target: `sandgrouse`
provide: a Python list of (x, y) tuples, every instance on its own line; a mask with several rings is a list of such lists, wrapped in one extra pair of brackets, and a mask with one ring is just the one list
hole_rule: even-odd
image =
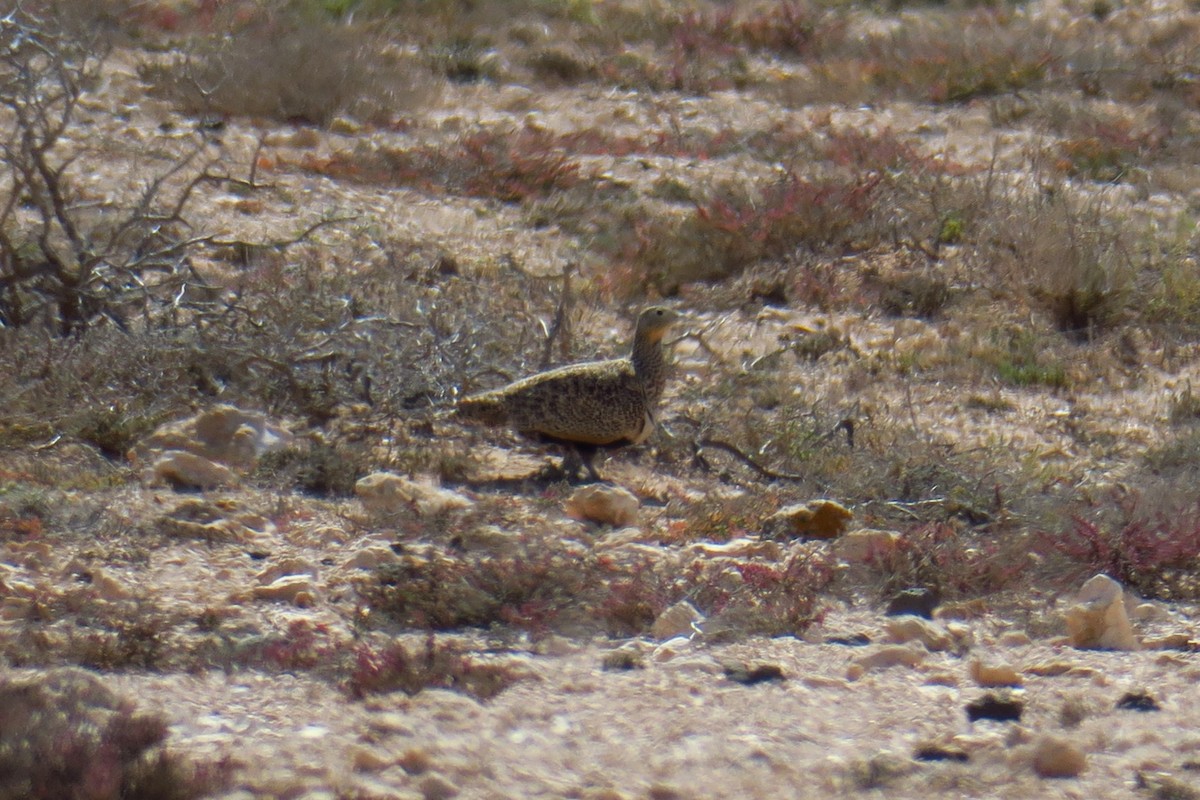
[(667, 371), (661, 342), (668, 328), (680, 317), (675, 311), (656, 305), (643, 311), (638, 319), (629, 357), (570, 365), (535, 374), (498, 389), (462, 398), (455, 411), (458, 417), (494, 425), (508, 424), (529, 438), (559, 443), (567, 447), (562, 469), (569, 479), (576, 478), (581, 465), (591, 480), (602, 480), (592, 463), (598, 449), (641, 443), (651, 434), (655, 425), (654, 411), (664, 391)]

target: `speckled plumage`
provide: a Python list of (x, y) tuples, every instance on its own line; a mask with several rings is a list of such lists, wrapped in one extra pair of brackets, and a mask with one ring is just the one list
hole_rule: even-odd
[(667, 329), (678, 318), (676, 313), (664, 307), (652, 307), (642, 312), (638, 321), (630, 357), (569, 365), (533, 375), (498, 389), (464, 398), (455, 410), (459, 417), (496, 425), (509, 424), (519, 432), (532, 438), (559, 442), (572, 447), (581, 457), (591, 477), (599, 478), (591, 462), (597, 447), (616, 447), (643, 442), (654, 429), (654, 411), (665, 389), (666, 368), (661, 341)]

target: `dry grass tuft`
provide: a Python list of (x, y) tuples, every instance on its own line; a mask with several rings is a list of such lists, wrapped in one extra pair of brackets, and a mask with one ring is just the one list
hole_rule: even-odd
[(388, 46), (388, 37), (375, 25), (336, 21), (326, 16), (300, 14), (283, 2), (250, 12), (234, 9), (237, 18), (213, 23), (214, 32), (191, 39), (182, 55), (143, 63), (140, 74), (153, 91), (179, 105), (187, 113), (209, 116), (247, 116), (323, 125), (342, 115), (373, 121), (387, 121), (423, 105), (435, 91), (436, 81), (423, 67)]

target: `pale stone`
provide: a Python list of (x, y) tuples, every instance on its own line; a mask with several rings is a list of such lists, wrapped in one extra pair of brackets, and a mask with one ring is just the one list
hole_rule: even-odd
[(261, 585), (269, 584), (284, 576), (309, 576), (316, 577), (319, 569), (315, 563), (307, 559), (299, 557), (288, 557), (276, 561), (258, 572), (255, 576), (255, 581)]
[(506, 531), (495, 525), (476, 525), (455, 535), (454, 544), (469, 553), (482, 553), (494, 556), (502, 556), (515, 554), (519, 552), (521, 548), (520, 536), (515, 533)]
[(37, 540), (24, 542), (12, 541), (5, 543), (5, 558), (14, 563), (36, 570), (41, 570), (54, 561), (55, 552), (46, 541)]
[(1075, 745), (1068, 740), (1061, 737), (1050, 735), (1043, 735), (1033, 743), (1033, 769), (1042, 778), (1069, 778), (1078, 776), (1086, 766), (1086, 755)]
[(246, 543), (261, 538), (269, 538), (274, 526), (268, 521), (260, 523), (266, 530), (256, 530), (248, 527), (237, 520), (226, 517), (227, 509), (224, 505), (193, 497), (184, 500), (155, 521), (158, 528), (167, 535), (180, 538), (193, 538), (212, 542), (231, 541)]
[(131, 594), (129, 590), (123, 583), (99, 568), (91, 569), (92, 585), (97, 590), (101, 597), (107, 600), (116, 600), (128, 598)]
[(739, 538), (722, 543), (698, 542), (691, 544), (686, 548), (688, 552), (697, 556), (720, 557), (741, 559), (750, 558), (759, 558), (769, 561), (780, 561), (784, 557), (782, 549), (778, 542), (746, 538)]
[(1140, 645), (1133, 631), (1127, 615), (1123, 589), (1119, 583), (1106, 575), (1097, 575), (1086, 582), (1079, 592), (1076, 603), (1066, 611), (1066, 621), (1071, 645), (1078, 648), (1125, 650), (1139, 650)]
[(349, 117), (339, 115), (333, 118), (329, 124), (329, 131), (333, 133), (348, 135), (355, 135), (363, 131), (363, 127), (361, 124)]
[[(421, 775), (433, 768), (434, 761), (429, 751), (421, 747), (411, 747), (403, 752), (395, 762), (411, 775)], [(408, 734), (408, 728), (402, 730), (389, 725), (389, 732)]]
[(18, 579), (10, 579), (5, 581), (4, 586), (5, 590), (13, 595), (28, 599), (36, 597), (39, 593), (39, 587), (29, 581)]
[(1023, 684), (1023, 678), (1014, 668), (1007, 664), (988, 664), (977, 658), (971, 660), (968, 670), (971, 677), (978, 686), (985, 687), (1019, 686)]
[(426, 800), (448, 800), (457, 796), (460, 791), (459, 787), (443, 776), (437, 773), (430, 773), (423, 776), (417, 784), (418, 789)]
[(1142, 642), (1144, 648), (1151, 650), (1169, 650), (1194, 651), (1196, 643), (1188, 633), (1178, 632), (1160, 636), (1148, 637)]
[(652, 660), (659, 663), (670, 661), (678, 657), (685, 652), (694, 648), (694, 643), (689, 636), (677, 636), (664, 642), (654, 649), (651, 655)]
[(835, 557), (849, 564), (864, 564), (885, 563), (894, 556), (902, 536), (898, 532), (865, 528), (847, 532), (833, 544), (832, 551)]
[(1067, 674), (1078, 667), (1071, 662), (1061, 661), (1047, 661), (1045, 662), (1039, 662), (1026, 666), (1023, 670), (1024, 673), (1041, 677), (1055, 677)]
[(393, 514), (414, 510), (422, 516), (428, 516), (466, 508), (472, 505), (471, 500), (455, 492), (439, 487), (427, 482), (417, 481), (389, 472), (377, 472), (360, 479), (355, 486), (355, 492), (367, 510), (374, 513)]
[(1007, 647), (1013, 647), (1026, 646), (1033, 643), (1030, 637), (1025, 631), (1009, 631), (1002, 634), (998, 637), (997, 642), (1000, 646)]
[(882, 646), (871, 652), (858, 657), (852, 662), (852, 666), (858, 669), (847, 673), (852, 680), (869, 671), (880, 670), (900, 665), (912, 667), (923, 662), (927, 654), (920, 649), (904, 645), (889, 645)]
[(1135, 605), (1129, 611), (1129, 615), (1131, 619), (1144, 622), (1155, 621), (1166, 621), (1171, 619), (1170, 612), (1166, 609), (1153, 603), (1143, 602)]
[(679, 636), (690, 636), (696, 632), (696, 627), (704, 621), (705, 616), (688, 601), (680, 601), (663, 611), (653, 623), (650, 630), (651, 636), (656, 639), (663, 641)]
[(657, 563), (668, 557), (671, 551), (664, 547), (653, 544), (641, 542), (628, 542), (606, 549), (605, 555), (614, 565), (623, 567), (636, 565), (643, 562)]
[(949, 672), (934, 672), (926, 675), (923, 682), (927, 685), (938, 686), (956, 687), (960, 685), (959, 677), (955, 673)]
[(360, 773), (348, 777), (348, 785), (344, 786), (339, 783), (338, 798), (355, 798), (355, 800), (418, 800), (419, 796), (409, 789), (398, 787), (393, 782), (379, 778), (371, 774)]
[(284, 449), (292, 444), (294, 437), (290, 432), (270, 420), (261, 412), (243, 410), (230, 405), (220, 404), (187, 419), (163, 425), (136, 446), (129, 455), (132, 461), (148, 461), (153, 455), (170, 451), (183, 451), (212, 461), (239, 467), (251, 467), (263, 454)]
[(843, 533), (853, 513), (837, 502), (829, 500), (814, 500), (806, 503), (791, 505), (780, 510), (764, 521), (764, 528), (770, 535), (826, 539), (836, 538)]
[(238, 482), (235, 474), (227, 467), (202, 456), (182, 450), (169, 450), (164, 452), (155, 460), (151, 469), (150, 480), (152, 484), (189, 488), (209, 489), (234, 486)]
[(385, 752), (377, 748), (362, 744), (353, 744), (349, 749), (350, 760), (354, 770), (360, 772), (379, 772), (395, 764), (395, 759)]
[(307, 575), (288, 575), (279, 578), (266, 585), (254, 587), (253, 596), (258, 599), (288, 602), (302, 607), (310, 606), (315, 598), (315, 588), (311, 577)]
[(919, 642), (931, 651), (944, 651), (952, 649), (955, 644), (954, 638), (943, 628), (937, 623), (910, 615), (889, 618), (883, 626), (893, 642), (900, 643), (915, 641)]
[(628, 796), (615, 789), (606, 787), (585, 789), (580, 796), (582, 800), (628, 800)]
[(346, 567), (361, 569), (374, 569), (384, 565), (397, 562), (400, 557), (392, 548), (380, 545), (362, 548), (353, 553), (344, 563)]
[(974, 630), (971, 626), (957, 622), (949, 622), (945, 624), (945, 629), (954, 641), (956, 650), (964, 651), (969, 649), (974, 646), (975, 640), (975, 635)]
[(978, 619), (986, 616), (991, 612), (988, 603), (981, 599), (943, 603), (935, 609), (933, 616), (939, 620), (967, 620)]
[(646, 533), (635, 527), (626, 527), (608, 532), (594, 542), (593, 550), (598, 551), (604, 551), (616, 549), (625, 545), (643, 542), (648, 538)]
[(328, 525), (321, 525), (311, 530), (310, 535), (312, 541), (325, 545), (341, 545), (348, 541), (352, 536), (347, 530), (338, 526)]
[(27, 598), (11, 597), (6, 597), (0, 603), (0, 620), (9, 621), (13, 621), (26, 618), (31, 612), (33, 608), (33, 601)]
[(584, 646), (579, 642), (570, 638), (556, 634), (549, 634), (537, 642), (532, 650), (539, 655), (561, 657), (580, 652)]
[(567, 500), (565, 506), (566, 513), (574, 518), (611, 526), (617, 528), (629, 526), (636, 523), (640, 504), (636, 496), (628, 490), (621, 487), (603, 484), (594, 484), (578, 488)]
[(368, 720), (367, 725), (372, 732), (385, 736), (400, 735), (409, 736), (413, 735), (412, 722), (408, 716), (395, 711), (381, 711), (371, 716)]

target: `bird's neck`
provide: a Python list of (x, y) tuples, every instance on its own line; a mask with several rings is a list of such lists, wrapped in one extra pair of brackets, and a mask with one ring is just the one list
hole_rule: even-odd
[(666, 366), (661, 341), (662, 337), (660, 333), (658, 336), (646, 335), (637, 336), (634, 341), (631, 358), (635, 372), (642, 386), (650, 406), (656, 405), (664, 392), (666, 381)]

